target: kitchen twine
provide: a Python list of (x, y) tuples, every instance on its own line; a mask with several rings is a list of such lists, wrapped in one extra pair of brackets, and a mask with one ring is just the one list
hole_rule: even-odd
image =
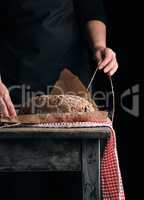
[[(112, 111), (112, 124), (113, 124), (115, 113), (115, 98), (114, 85), (112, 79), (112, 78), (110, 75), (109, 78), (111, 87), (112, 95), (112, 102), (113, 100), (112, 104), (113, 102)], [(88, 85), (87, 90), (87, 92), (90, 88), (92, 84), (92, 82), (93, 82), (96, 75), (99, 70), (99, 69), (97, 66), (92, 77)]]

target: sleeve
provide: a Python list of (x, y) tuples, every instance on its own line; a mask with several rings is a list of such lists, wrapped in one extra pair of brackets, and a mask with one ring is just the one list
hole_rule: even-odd
[(75, 0), (75, 4), (77, 9), (78, 14), (81, 20), (85, 23), (88, 21), (93, 20), (97, 20), (101, 21), (105, 24), (107, 24), (107, 19), (103, 3), (103, 0)]

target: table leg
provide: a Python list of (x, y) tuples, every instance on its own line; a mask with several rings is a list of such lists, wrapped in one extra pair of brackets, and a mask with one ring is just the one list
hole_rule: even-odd
[(98, 140), (83, 140), (82, 143), (82, 180), (83, 196), (83, 200), (100, 200), (101, 198), (100, 178), (100, 139), (96, 139)]

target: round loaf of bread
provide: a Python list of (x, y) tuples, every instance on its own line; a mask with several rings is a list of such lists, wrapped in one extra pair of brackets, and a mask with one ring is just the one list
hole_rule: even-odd
[(57, 113), (64, 113), (89, 112), (93, 112), (97, 109), (96, 108), (93, 103), (82, 97), (74, 95), (41, 95), (43, 96), (39, 96), (32, 98), (32, 100), (23, 107), (21, 108), (19, 114), (40, 114)]

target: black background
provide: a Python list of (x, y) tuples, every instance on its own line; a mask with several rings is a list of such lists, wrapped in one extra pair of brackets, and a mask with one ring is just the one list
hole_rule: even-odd
[[(108, 45), (117, 53), (117, 57), (119, 64), (119, 70), (113, 78), (115, 88), (116, 96), (116, 113), (115, 117), (114, 126), (116, 131), (120, 165), (123, 179), (124, 187), (126, 195), (126, 199), (134, 199), (130, 196), (135, 194), (139, 195), (140, 191), (140, 185), (139, 183), (141, 175), (140, 167), (141, 165), (141, 160), (139, 160), (141, 150), (140, 149), (142, 145), (140, 145), (141, 138), (140, 134), (143, 132), (142, 126), (141, 125), (143, 121), (141, 103), (141, 95), (143, 83), (142, 80), (143, 75), (142, 62), (142, 58), (141, 51), (142, 43), (141, 16), (140, 18), (141, 13), (138, 7), (139, 4), (135, 1), (133, 6), (132, 2), (124, 1), (104, 0), (105, 8), (107, 13), (109, 25), (108, 30)], [(140, 87), (139, 98), (140, 98), (139, 105), (140, 113), (139, 117), (135, 117), (129, 114), (123, 110), (120, 104), (120, 98), (122, 93), (138, 83)], [(139, 187), (138, 192), (135, 188)], [(130, 162), (130, 157), (132, 158)], [(137, 199), (139, 199), (137, 195)]]
[(129, 24), (127, 16), (128, 14), (124, 2), (120, 1), (115, 1), (111, 0), (107, 1), (105, 0), (104, 3), (106, 12), (108, 19), (107, 35), (108, 39), (108, 46), (114, 50), (116, 52), (117, 58), (119, 65), (119, 69), (115, 76), (113, 77), (113, 81), (115, 90), (116, 102), (116, 110), (114, 123), (114, 127), (116, 131), (117, 139), (117, 145), (119, 156), (120, 166), (126, 195), (126, 199), (128, 199), (129, 191), (128, 182), (129, 172), (128, 174), (129, 146), (130, 134), (132, 129), (131, 128), (131, 120), (136, 120), (124, 111), (122, 109), (120, 103), (120, 97), (122, 93), (136, 83), (137, 83), (136, 78), (137, 77), (134, 77), (135, 72), (133, 70), (130, 74), (130, 68), (132, 67), (131, 63), (131, 59), (129, 41), (129, 28), (130, 22)]
[[(133, 15), (131, 15), (131, 6), (126, 6), (126, 2), (122, 1), (110, 0), (104, 0), (105, 9), (107, 14), (109, 24), (107, 29), (108, 39), (108, 46), (114, 50), (117, 54), (117, 58), (119, 63), (119, 70), (113, 78), (114, 85), (116, 94), (116, 112), (114, 124), (117, 136), (117, 143), (119, 155), (120, 164), (123, 180), (126, 196), (127, 199), (129, 199), (130, 192), (129, 185), (129, 172), (131, 167), (130, 165), (129, 158), (130, 152), (133, 156), (133, 162), (131, 162), (131, 165), (135, 165), (137, 163), (136, 143), (139, 143), (138, 131), (137, 131), (140, 123), (142, 120), (141, 116), (137, 118), (128, 114), (121, 108), (120, 103), (120, 97), (123, 92), (127, 89), (136, 84), (140, 84), (140, 88), (141, 90), (142, 78), (142, 74), (140, 70), (141, 66), (138, 64), (139, 58), (136, 53), (138, 50), (134, 45), (138, 40), (134, 33), (135, 29), (138, 30), (138, 23), (134, 21)], [(1, 174), (1, 181), (0, 183), (2, 200), (9, 199), (13, 193), (11, 185), (16, 177), (11, 174), (8, 179), (5, 174)], [(29, 199), (37, 199), (32, 194), (41, 186), (38, 182), (37, 188), (29, 187)], [(32, 186), (33, 182), (28, 179), (26, 175), (21, 175), (23, 183), (23, 187), (28, 184)], [(43, 187), (42, 191), (47, 190), (48, 186), (46, 182), (47, 176), (43, 177), (44, 184), (40, 187)], [(40, 180), (40, 175), (34, 178), (34, 175), (31, 175), (32, 179), (36, 182)], [(57, 192), (59, 195), (60, 189), (61, 182), (59, 181), (55, 187), (56, 187), (60, 188)], [(18, 199), (24, 199), (25, 195), (21, 193), (22, 196)], [(63, 175), (58, 175), (60, 181)], [(133, 177), (135, 173), (137, 176), (137, 171), (134, 170)], [(76, 185), (76, 180), (73, 180), (74, 182), (73, 184)], [(54, 178), (52, 174), (51, 180)], [(3, 199), (2, 195), (6, 196)], [(9, 190), (9, 196), (7, 191), (7, 190)], [(56, 195), (53, 190), (52, 193)], [(72, 180), (70, 177), (69, 176), (69, 180)], [(135, 181), (132, 182), (135, 184)]]

